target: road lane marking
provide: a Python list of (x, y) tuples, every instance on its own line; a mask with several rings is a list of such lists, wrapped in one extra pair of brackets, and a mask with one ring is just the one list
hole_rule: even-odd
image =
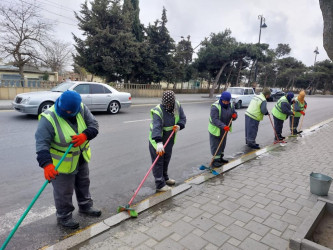
[(131, 123), (138, 122), (149, 121), (152, 119), (144, 119), (142, 120), (138, 120), (128, 121), (124, 121), (124, 123)]
[[(2, 216), (0, 216), (0, 235), (4, 234), (7, 232), (12, 230), (18, 221), (25, 211), (27, 207), (23, 207), (16, 210), (9, 212)], [(20, 226), (28, 225), (29, 224), (44, 218), (53, 214), (55, 214), (56, 210), (55, 206), (52, 206), (48, 207), (44, 207), (36, 209), (31, 209), (25, 218), (22, 222)]]

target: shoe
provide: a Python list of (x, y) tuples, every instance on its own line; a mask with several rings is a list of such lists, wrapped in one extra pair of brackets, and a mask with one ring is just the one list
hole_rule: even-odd
[(222, 164), (220, 160), (216, 159), (215, 159), (212, 164), (213, 169), (214, 168), (218, 168), (222, 166)]
[(220, 158), (220, 162), (223, 164), (225, 164), (229, 163), (229, 161), (222, 158)]
[(253, 149), (260, 149), (260, 148), (258, 144), (248, 144), (249, 147)]
[(176, 181), (172, 179), (168, 179), (166, 182), (167, 185), (175, 185)]
[(72, 218), (70, 218), (66, 220), (60, 219), (58, 219), (58, 224), (59, 224), (64, 227), (67, 228), (73, 229), (77, 229), (79, 227), (79, 223)]
[(298, 131), (297, 134), (300, 134), (304, 131)]
[(156, 189), (157, 192), (165, 192), (171, 190), (172, 188), (166, 185), (161, 188), (159, 189)]
[(94, 217), (98, 217), (101, 216), (102, 213), (101, 210), (94, 208), (95, 207), (91, 207), (87, 209), (79, 209), (79, 213), (80, 213), (90, 216)]
[(279, 137), (279, 140), (284, 140), (285, 138), (285, 137), (281, 135), (277, 136)]

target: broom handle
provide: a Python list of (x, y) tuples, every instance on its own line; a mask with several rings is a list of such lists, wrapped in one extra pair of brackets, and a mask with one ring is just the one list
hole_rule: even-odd
[(304, 115), (302, 115), (300, 126), (299, 131), (301, 131), (304, 118)]
[[(294, 127), (294, 114), (292, 117), (292, 135), (293, 137)], [(293, 104), (293, 111), (295, 114), (295, 101)]]
[(275, 129), (271, 118), (270, 114), (268, 114), (270, 121), (274, 131), (276, 137), (278, 142), (280, 141), (278, 137)]
[[(219, 150), (222, 143), (227, 133), (227, 131), (225, 131), (224, 135), (223, 135), (216, 151), (215, 152), (214, 156), (213, 156), (209, 166), (211, 167), (211, 166), (218, 151)], [(230, 128), (230, 126), (232, 122), (233, 118), (231, 118), (229, 123), (228, 125)]]
[[(130, 206), (133, 201), (141, 188), (143, 184), (147, 178), (152, 169), (153, 168), (160, 157), (160, 155), (158, 155), (152, 164), (148, 171), (139, 185), (131, 199), (128, 204)], [(172, 131), (172, 132), (169, 137), (165, 144), (164, 143), (164, 147), (165, 149), (170, 140), (173, 135), (174, 135), (175, 131)]]
[[(11, 239), (26, 216), (30, 210), (41, 194), (49, 182), (50, 181), (46, 180), (43, 185), (35, 196), (30, 204), (18, 221), (13, 229), (10, 233), (6, 240), (1, 247), (1, 250), (4, 250)], [(70, 144), (66, 151), (58, 163), (55, 168), (55, 170), (57, 170), (61, 164), (71, 148), (72, 148), (73, 144)]]

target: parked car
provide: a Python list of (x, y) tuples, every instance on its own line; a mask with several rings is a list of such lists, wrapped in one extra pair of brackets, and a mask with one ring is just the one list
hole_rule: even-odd
[(91, 111), (106, 111), (109, 113), (114, 114), (118, 113), (121, 108), (127, 108), (131, 106), (131, 94), (126, 92), (120, 92), (106, 84), (93, 82), (80, 82), (76, 81), (74, 82), (64, 82), (49, 91), (33, 92), (18, 94), (12, 103), (13, 108), (19, 112), (29, 114), (38, 115), (53, 105), (58, 97), (66, 90), (72, 90), (77, 92), (81, 95), (82, 101)]
[[(247, 87), (229, 87), (226, 91), (230, 92), (231, 94), (231, 102), (233, 102), (235, 106), (236, 109), (238, 109), (242, 107), (248, 106), (252, 99), (255, 95), (253, 88)], [(221, 95), (217, 95), (216, 98), (219, 99)]]
[(281, 89), (277, 88), (271, 88), (270, 91), (271, 89), (271, 94), (270, 98), (267, 99), (268, 102), (271, 102), (279, 100), (281, 97), (285, 95), (285, 91), (284, 93)]

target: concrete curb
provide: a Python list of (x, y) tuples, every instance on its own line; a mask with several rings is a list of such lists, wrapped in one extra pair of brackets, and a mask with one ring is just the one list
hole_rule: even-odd
[[(122, 212), (106, 219), (102, 222), (93, 225), (77, 232), (73, 235), (51, 246), (42, 248), (51, 250), (58, 249), (67, 249), (73, 247), (90, 239), (91, 238), (108, 230), (112, 227), (130, 218), (131, 218), (126, 212)], [(142, 201), (134, 206), (137, 212), (140, 213), (174, 196), (191, 188), (189, 184), (198, 185), (214, 177), (216, 177), (216, 176), (207, 171), (197, 176), (193, 177), (185, 181), (185, 183), (175, 187), (170, 191), (163, 193), (158, 193)], [(268, 152), (273, 150), (283, 145), (277, 144), (273, 144), (259, 150), (253, 151), (223, 166), (223, 168), (215, 169), (220, 175), (227, 172), (248, 161), (261, 156)], [(333, 121), (333, 117), (313, 126), (303, 131), (304, 137), (319, 129), (323, 126)], [(297, 245), (297, 239), (294, 243)], [(288, 139), (295, 137), (288, 137)]]
[[(72, 236), (65, 239), (49, 247), (42, 249), (57, 250), (68, 249), (86, 241), (95, 236), (108, 230), (112, 227), (126, 220), (131, 218), (127, 212), (122, 212), (110, 217), (99, 223), (92, 225), (89, 227), (81, 230), (77, 232)], [(134, 207), (138, 213), (140, 213), (156, 205), (191, 188), (191, 186), (185, 183), (180, 185), (173, 188), (169, 191), (161, 193), (158, 193), (135, 205)]]

